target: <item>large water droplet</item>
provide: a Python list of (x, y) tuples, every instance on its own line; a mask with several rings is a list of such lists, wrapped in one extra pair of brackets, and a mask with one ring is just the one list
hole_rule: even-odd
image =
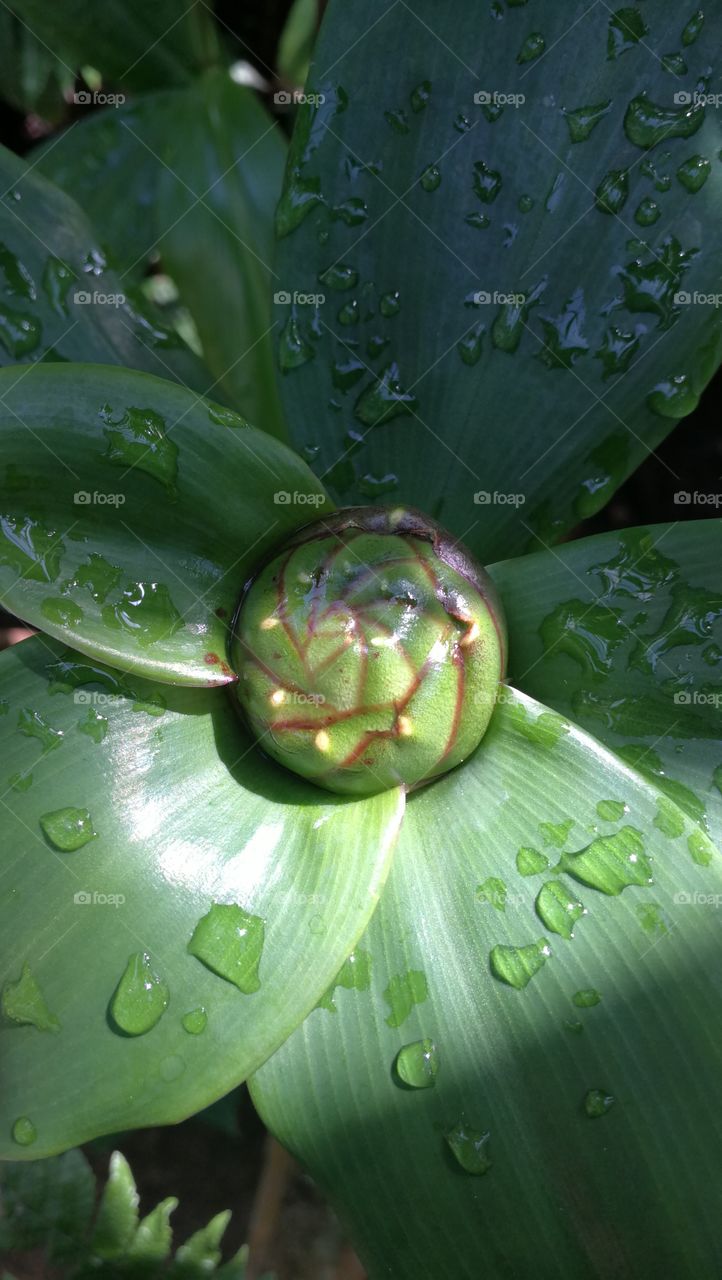
[(3, 1015), (16, 1023), (30, 1025), (41, 1031), (57, 1031), (60, 1026), (59, 1020), (50, 1012), (38, 983), (26, 962), (17, 981), (7, 981), (2, 990), (0, 1005)]
[(56, 848), (64, 852), (71, 852), (80, 849), (97, 836), (88, 809), (76, 807), (65, 807), (42, 815), (39, 820), (46, 837)]
[(420, 1089), (434, 1086), (439, 1065), (437, 1047), (432, 1039), (426, 1038), (405, 1045), (398, 1054), (395, 1063), (396, 1074), (402, 1082), (411, 1088)]
[(107, 460), (115, 465), (140, 470), (160, 482), (171, 497), (175, 497), (178, 465), (178, 447), (166, 434), (166, 424), (160, 414), (149, 408), (129, 407), (114, 417), (112, 407), (106, 403), (99, 411), (99, 417), (106, 425), (104, 434), (108, 443)]
[(546, 939), (541, 937), (537, 942), (522, 946), (499, 944), (493, 947), (490, 953), (490, 964), (494, 976), (518, 990), (523, 989), (544, 965), (551, 954), (551, 950)]
[(188, 952), (195, 956), (214, 973), (235, 985), (243, 994), (252, 994), (260, 989), (258, 971), (265, 939), (265, 924), (262, 918), (247, 912), (237, 904), (222, 904), (214, 903), (207, 914), (198, 921), (188, 945)]
[(129, 957), (128, 963), (110, 1002), (110, 1015), (115, 1026), (127, 1035), (136, 1036), (146, 1034), (157, 1024), (169, 1003), (169, 990), (165, 983), (153, 969), (148, 952), (138, 952)]
[(626, 888), (634, 885), (644, 887), (651, 883), (651, 863), (644, 851), (644, 842), (641, 831), (626, 825), (613, 835), (598, 837), (582, 850), (562, 855), (560, 867), (591, 888), (615, 897)]
[(586, 1094), (584, 1100), (584, 1108), (587, 1115), (591, 1118), (598, 1118), (607, 1114), (615, 1102), (614, 1096), (601, 1089), (591, 1089)]
[(490, 1136), (490, 1131), (481, 1132), (472, 1128), (461, 1118), (445, 1135), (446, 1141), (457, 1162), (466, 1173), (477, 1176), (487, 1174), (492, 1164), (488, 1151)]
[(587, 913), (583, 904), (571, 896), (561, 881), (556, 880), (545, 883), (540, 890), (535, 903), (536, 910), (545, 927), (568, 940), (574, 936), (574, 924)]

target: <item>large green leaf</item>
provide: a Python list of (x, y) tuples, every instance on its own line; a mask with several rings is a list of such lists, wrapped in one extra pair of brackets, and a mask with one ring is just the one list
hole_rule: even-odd
[[(254, 1098), (272, 1131), (304, 1161), (352, 1226), (371, 1277), (422, 1280), (492, 1276), (619, 1277), (715, 1280), (721, 1267), (717, 1204), (720, 1124), (714, 1101), (722, 1068), (722, 990), (718, 962), (722, 860), (717, 852), (668, 837), (657, 823), (658, 792), (594, 740), (523, 695), (508, 693), (476, 755), (467, 765), (412, 797), (381, 904), (337, 986), (252, 1081)], [(409, 1087), (433, 1081), (433, 1058), (403, 1047), (433, 1040), (438, 1072), (432, 1087)], [(668, 811), (695, 837), (689, 821), (672, 803)]]
[[(114, 363), (176, 379), (204, 392), (212, 379), (176, 334), (166, 329), (109, 266), (86, 216), (77, 203), (4, 148), (0, 148), (0, 181), (3, 193), (0, 199), (0, 365), (81, 360), (108, 364)], [(15, 370), (17, 379), (25, 375)]]
[(522, 689), (576, 720), (644, 773), (708, 829), (722, 847), (722, 744), (720, 731), (722, 644), (722, 520), (704, 520), (600, 535), (495, 566), (492, 571), (502, 593), (510, 630), (510, 679)]
[(160, 687), (125, 677), (38, 637), (14, 647), (0, 657), (0, 734), (4, 771), (0, 897), (0, 972), (2, 1019), (0, 1027), (0, 1155), (9, 1159), (47, 1155), (108, 1131), (180, 1120), (226, 1092), (260, 1064), (307, 1014), (362, 931), (378, 899), (403, 805), (397, 792), (350, 804), (277, 769), (245, 738), (230, 700), (221, 692)]
[(6, 462), (0, 523), (0, 589), (5, 606), (34, 625), (115, 666), (181, 684), (217, 684), (236, 679), (225, 662), (229, 626), (247, 577), (273, 546), (330, 505), (318, 481), (294, 453), (231, 412), (158, 378), (100, 365), (40, 366), (19, 377), (17, 369), (0, 370), (0, 430)]
[(150, 5), (138, 0), (68, 0), (60, 6), (52, 0), (10, 0), (8, 6), (66, 69), (75, 70), (89, 63), (111, 81), (139, 89), (167, 84), (186, 83), (192, 75), (217, 57), (218, 49), (211, 8), (204, 3), (178, 4), (178, 0), (156, 0)]
[(548, 541), (601, 507), (619, 483), (694, 405), (720, 359), (722, 240), (720, 220), (722, 113), (703, 96), (719, 87), (722, 10), (695, 19), (672, 0), (617, 9), (605, 4), (479, 3), (458, 0), (451, 26), (434, 0), (413, 5), (377, 0), (361, 6), (330, 0), (295, 131), (276, 225), (283, 240), (277, 268), (287, 294), (325, 295), (325, 303), (282, 307), (279, 357), (291, 439), (316, 453), (314, 467), (344, 504), (384, 491), (434, 513), (486, 560), (513, 554), (529, 543), (531, 527)]
[(274, 269), (273, 212), (280, 192), (286, 148), (283, 136), (251, 90), (237, 84), (224, 72), (209, 73), (188, 89), (145, 96), (121, 109), (98, 113), (45, 148), (38, 159), (41, 170), (83, 202), (97, 226), (103, 226), (106, 243), (130, 279), (144, 269), (151, 251), (159, 252), (164, 269), (173, 277), (198, 329), (206, 363), (216, 379), (214, 386), (259, 426), (277, 435), (286, 434), (273, 368), (271, 298), (279, 284)]

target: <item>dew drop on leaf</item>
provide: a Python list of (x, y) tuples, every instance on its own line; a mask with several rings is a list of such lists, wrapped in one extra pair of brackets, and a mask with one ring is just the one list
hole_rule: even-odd
[(188, 945), (188, 951), (213, 972), (234, 985), (246, 995), (260, 990), (258, 971), (265, 939), (265, 924), (263, 919), (246, 911), (239, 905), (214, 903), (207, 914), (198, 921)]
[(39, 817), (40, 824), (46, 836), (54, 847), (64, 852), (73, 852), (83, 847), (97, 836), (88, 809), (70, 806), (49, 812)]
[(167, 985), (151, 966), (151, 960), (148, 952), (138, 952), (129, 957), (128, 964), (110, 1001), (110, 1015), (115, 1028), (131, 1036), (147, 1034), (158, 1022), (168, 1006), (170, 995)]
[(404, 1045), (395, 1059), (395, 1072), (401, 1082), (411, 1088), (418, 1089), (428, 1088), (434, 1086), (439, 1066), (437, 1047), (432, 1039), (426, 1038)]
[(486, 1174), (491, 1167), (492, 1162), (489, 1156), (490, 1131), (477, 1131), (471, 1127), (461, 1118), (445, 1135), (445, 1139), (458, 1164), (466, 1173), (477, 1176)]

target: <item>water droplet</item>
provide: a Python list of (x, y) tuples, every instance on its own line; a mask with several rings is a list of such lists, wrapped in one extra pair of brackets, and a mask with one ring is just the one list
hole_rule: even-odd
[(5, 292), (13, 296), (21, 297), (27, 301), (34, 302), (37, 298), (37, 290), (32, 276), (26, 267), (8, 247), (0, 243), (0, 270), (3, 274)]
[(685, 26), (681, 34), (682, 44), (687, 47), (694, 43), (701, 33), (704, 23), (704, 13), (700, 8), (690, 19)]
[(589, 467), (589, 473), (582, 483), (582, 489), (575, 501), (575, 514), (582, 519), (588, 518), (602, 508), (620, 485), (629, 469), (629, 438), (627, 433), (614, 433), (592, 451), (585, 465)]
[(587, 913), (582, 903), (572, 898), (560, 880), (546, 882), (538, 893), (535, 904), (536, 911), (546, 928), (569, 940), (574, 936), (574, 924)]
[(10, 356), (17, 360), (35, 350), (40, 343), (42, 335), (42, 328), (40, 322), (36, 318), (2, 305), (0, 309), (0, 342), (6, 349)]
[(410, 102), (413, 111), (417, 113), (423, 110), (427, 105), (429, 101), (432, 87), (430, 81), (426, 80), (420, 83), (412, 92), (410, 96)]
[(540, 57), (546, 47), (546, 43), (542, 34), (538, 32), (532, 32), (525, 40), (516, 58), (517, 63), (521, 65), (532, 61)]
[(434, 1087), (439, 1065), (437, 1047), (432, 1039), (426, 1038), (406, 1045), (400, 1050), (395, 1062), (395, 1070), (398, 1077), (405, 1085), (415, 1089)]
[(503, 880), (494, 877), (490, 877), (477, 886), (475, 892), (475, 900), (482, 905), (489, 904), (497, 910), (504, 912), (506, 907), (507, 888)]
[(546, 748), (553, 748), (559, 741), (562, 736), (568, 732), (569, 726), (561, 716), (553, 712), (543, 712), (535, 717), (531, 716), (522, 704), (510, 707), (507, 713), (510, 724), (514, 731), (520, 734), (529, 741)]
[(18, 1145), (25, 1146), (32, 1145), (36, 1140), (37, 1136), (37, 1132), (33, 1123), (27, 1116), (17, 1118), (12, 1129), (12, 1138)]
[(628, 806), (624, 801), (618, 800), (602, 800), (597, 803), (596, 808), (597, 815), (602, 821), (609, 822), (616, 822), (621, 820), (628, 811)]
[(572, 368), (579, 358), (587, 353), (589, 345), (582, 333), (586, 318), (583, 290), (579, 288), (573, 295), (560, 315), (553, 317), (547, 315), (541, 317), (544, 339), (544, 344), (537, 356), (546, 367), (551, 369)]
[(646, 92), (642, 92), (629, 103), (624, 120), (624, 130), (629, 140), (639, 148), (650, 149), (662, 142), (677, 137), (687, 138), (695, 134), (702, 124), (705, 116), (705, 102), (698, 101), (680, 106), (668, 107), (661, 107), (651, 101)]
[(437, 166), (431, 165), (424, 170), (421, 176), (420, 181), (421, 185), (424, 190), (429, 192), (434, 191), (440, 186), (441, 180), (441, 173)]
[(633, 885), (645, 887), (651, 883), (651, 863), (644, 851), (644, 842), (641, 832), (630, 826), (625, 826), (613, 835), (598, 837), (587, 846), (576, 852), (563, 854), (559, 867), (591, 888), (615, 897), (626, 888)]
[(535, 849), (530, 847), (521, 847), (518, 851), (516, 857), (516, 865), (519, 872), (522, 876), (530, 876), (540, 874), (549, 868), (549, 861), (546, 855)]
[(716, 851), (715, 846), (707, 835), (702, 830), (696, 830), (688, 836), (687, 845), (693, 860), (697, 865), (704, 866), (709, 866), (715, 855)]
[(110, 1002), (110, 1013), (115, 1026), (128, 1035), (134, 1036), (146, 1034), (157, 1024), (168, 1005), (170, 997), (168, 987), (151, 966), (150, 955), (146, 952), (138, 952), (129, 957), (128, 963)]
[(606, 115), (609, 111), (611, 106), (611, 98), (596, 104), (582, 106), (573, 110), (563, 110), (572, 143), (579, 143), (587, 140), (594, 129)]
[(339, 323), (345, 326), (352, 326), (357, 324), (360, 319), (360, 307), (357, 299), (353, 299), (346, 302), (339, 310), (337, 314), (337, 319)]
[(669, 838), (677, 838), (683, 834), (685, 825), (684, 817), (675, 804), (667, 796), (660, 796), (657, 801), (657, 811), (654, 821), (654, 826)]
[(365, 496), (374, 499), (398, 489), (399, 485), (398, 477), (393, 473), (387, 473), (382, 476), (378, 477), (366, 472), (358, 481), (358, 490)]
[(688, 67), (684, 59), (680, 53), (672, 53), (662, 56), (662, 65), (663, 69), (678, 78), (686, 75), (688, 71)]
[(26, 962), (19, 978), (16, 982), (7, 981), (3, 987), (0, 1002), (0, 1007), (4, 1016), (19, 1024), (30, 1025), (41, 1031), (58, 1031), (60, 1027), (59, 1019), (50, 1012), (38, 983)]
[(400, 135), (405, 135), (409, 133), (410, 128), (406, 112), (402, 109), (390, 111), (384, 111), (384, 118), (394, 132)]
[(575, 1006), (579, 1008), (590, 1008), (595, 1006), (601, 1002), (601, 995), (595, 988), (579, 989), (572, 997), (572, 1001)]
[(246, 428), (251, 425), (246, 419), (236, 412), (223, 406), (216, 406), (208, 405), (208, 414), (209, 420), (215, 424), (231, 429)]
[(624, 53), (638, 44), (649, 31), (641, 12), (637, 7), (626, 7), (618, 10), (611, 15), (609, 21), (607, 43), (607, 60), (614, 60), (618, 58)]
[(358, 282), (358, 271), (348, 264), (340, 263), (335, 263), (319, 274), (318, 278), (321, 283), (337, 291), (344, 291), (355, 287)]
[(584, 1100), (584, 1108), (587, 1115), (591, 1118), (598, 1118), (607, 1114), (615, 1102), (614, 1096), (601, 1089), (591, 1089), (586, 1094)]
[(658, 939), (668, 933), (669, 929), (664, 919), (661, 909), (657, 903), (638, 903), (636, 910), (636, 914), (642, 928), (648, 936)]
[(488, 1152), (490, 1131), (478, 1131), (468, 1126), (462, 1118), (445, 1135), (445, 1139), (457, 1162), (466, 1173), (477, 1176), (485, 1175), (491, 1167), (491, 1162)]
[(474, 212), (465, 216), (464, 220), (467, 225), (475, 229), (485, 229), (489, 227), (491, 223), (490, 218), (485, 214)]
[(324, 994), (317, 1006), (333, 1013), (338, 1012), (334, 999), (334, 994), (337, 987), (347, 990), (366, 991), (370, 988), (371, 978), (371, 957), (368, 952), (360, 948), (356, 948), (344, 963), (334, 981)]
[[(361, 197), (350, 197), (340, 204), (333, 207), (331, 211), (332, 217), (342, 221), (348, 226), (359, 226), (368, 218), (368, 205)], [(326, 233), (326, 241), (328, 238), (328, 233)]]
[(9, 776), (7, 780), (8, 785), (15, 791), (23, 793), (28, 790), (33, 784), (33, 773), (21, 773), (17, 772)]
[(73, 628), (79, 625), (84, 615), (82, 608), (72, 601), (61, 597), (44, 599), (41, 605), (41, 612), (47, 620), (59, 626)]
[(380, 335), (375, 335), (368, 339), (367, 348), (367, 354), (370, 359), (375, 359), (384, 351), (389, 344), (390, 339)]
[(125, 587), (120, 601), (102, 607), (102, 619), (107, 626), (124, 631), (135, 639), (140, 646), (144, 648), (172, 637), (183, 627), (183, 619), (173, 603), (167, 585), (154, 582), (136, 582)]
[(590, 606), (586, 600), (571, 600), (560, 605), (542, 621), (539, 631), (546, 651), (567, 655), (579, 665), (586, 677), (601, 677), (611, 672), (616, 650), (625, 642), (628, 632), (622, 625), (620, 611), (598, 605)]
[(602, 180), (596, 190), (596, 208), (603, 213), (612, 214), (618, 214), (624, 206), (628, 197), (629, 191), (628, 175), (626, 170), (611, 170)]
[(87, 711), (85, 718), (78, 722), (77, 727), (79, 731), (92, 739), (96, 744), (100, 744), (104, 739), (107, 733), (108, 727), (108, 719), (91, 707)]
[(464, 364), (471, 367), (477, 364), (482, 355), (483, 336), (485, 329), (485, 325), (479, 322), (468, 331), (457, 344), (457, 349)]
[(659, 205), (655, 200), (650, 197), (644, 197), (636, 209), (634, 217), (638, 225), (645, 226), (650, 226), (657, 222), (661, 215), (661, 210)]
[(310, 341), (304, 336), (300, 323), (292, 312), (279, 335), (278, 357), (279, 367), (284, 374), (305, 364), (315, 357), (316, 352)]
[(418, 404), (418, 400), (412, 392), (405, 391), (400, 380), (398, 365), (394, 362), (386, 367), (374, 382), (361, 393), (355, 404), (354, 411), (355, 417), (367, 427), (372, 427), (384, 424), (399, 416), (413, 414)]
[(51, 256), (46, 262), (42, 279), (43, 288), (53, 308), (59, 315), (64, 316), (68, 314), (66, 299), (70, 286), (76, 278), (75, 274), (58, 258)]
[(519, 198), (518, 205), (520, 212), (527, 213), (533, 209), (534, 205), (534, 200), (531, 196), (524, 194)]
[(554, 846), (558, 848), (563, 848), (567, 840), (574, 823), (574, 819), (568, 819), (559, 823), (541, 822), (539, 825), (539, 830), (545, 846)]
[(423, 1003), (428, 997), (428, 989), (426, 977), (422, 970), (408, 970), (407, 972), (393, 976), (383, 994), (384, 999), (390, 1008), (390, 1012), (385, 1019), (387, 1026), (394, 1028), (400, 1027), (410, 1014), (415, 1005)]
[(208, 1019), (206, 1011), (204, 1007), (200, 1006), (195, 1009), (188, 1012), (181, 1018), (183, 1028), (188, 1034), (196, 1036), (202, 1034), (206, 1027)]
[(24, 736), (37, 739), (41, 744), (43, 754), (60, 746), (64, 736), (63, 731), (54, 728), (48, 724), (39, 712), (24, 708), (18, 714), (18, 731)]
[(474, 163), (473, 190), (479, 200), (486, 204), (490, 204), (497, 198), (502, 187), (502, 178), (501, 173), (488, 167), (482, 160)]
[(178, 463), (178, 449), (174, 441), (167, 437), (165, 421), (160, 414), (149, 408), (129, 407), (114, 418), (112, 408), (107, 403), (99, 410), (99, 417), (106, 425), (104, 432), (108, 445), (106, 459), (114, 465), (140, 470), (161, 483), (171, 497), (175, 497)]
[(265, 923), (261, 917), (249, 913), (237, 904), (223, 904), (213, 903), (208, 913), (198, 921), (188, 945), (188, 951), (219, 976), (232, 983), (244, 994), (251, 994), (259, 990), (260, 984), (258, 973), (265, 937)]
[(390, 318), (398, 314), (400, 307), (400, 292), (396, 290), (385, 293), (381, 298), (379, 306), (382, 316), (386, 318)]
[(544, 965), (551, 954), (551, 950), (546, 939), (542, 938), (536, 942), (522, 946), (499, 944), (493, 947), (490, 953), (490, 966), (495, 977), (518, 990), (523, 989)]
[(677, 179), (687, 191), (694, 194), (698, 192), (705, 184), (711, 172), (711, 162), (701, 155), (695, 155), (686, 160), (677, 170)]

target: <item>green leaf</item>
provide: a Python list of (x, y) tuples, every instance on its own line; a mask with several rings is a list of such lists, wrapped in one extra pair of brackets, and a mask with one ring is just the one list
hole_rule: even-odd
[(157, 251), (195, 321), (207, 365), (215, 378), (213, 394), (227, 398), (260, 427), (282, 437), (286, 432), (275, 379), (271, 335), (271, 294), (282, 286), (274, 270), (273, 212), (280, 192), (286, 148), (282, 133), (250, 89), (235, 84), (227, 73), (210, 73), (186, 90), (149, 95), (121, 109), (98, 113), (45, 148), (40, 157), (40, 169), (83, 203), (103, 232), (114, 255), (131, 276), (144, 268), (151, 251)]
[(70, 1151), (51, 1162), (17, 1162), (0, 1164), (0, 1201), (2, 1208), (0, 1219), (0, 1249), (4, 1253), (25, 1251), (43, 1247), (52, 1261), (76, 1260), (88, 1229), (94, 1206), (94, 1180), (87, 1161), (80, 1151)]
[(51, 50), (40, 40), (8, 9), (2, 8), (0, 12), (0, 91), (2, 98), (23, 113), (34, 112), (51, 121), (58, 120), (66, 111), (64, 93), (72, 90), (73, 74), (59, 62)]
[(552, 541), (603, 505), (621, 482), (693, 407), (720, 360), (722, 315), (715, 292), (722, 269), (722, 233), (719, 221), (721, 116), (704, 97), (720, 72), (722, 13), (708, 13), (697, 39), (684, 48), (684, 69), (672, 75), (663, 57), (679, 46), (682, 18), (675, 0), (661, 0), (645, 18), (650, 32), (608, 61), (611, 9), (579, 0), (557, 6), (458, 3), (451, 32), (433, 0), (412, 7), (381, 0), (350, 10), (344, 0), (330, 1), (297, 121), (277, 221), (281, 286), (290, 296), (324, 294), (324, 303), (279, 307), (282, 389), (293, 443), (315, 452), (314, 468), (344, 505), (382, 494), (420, 506), (460, 535), (484, 561), (515, 554), (536, 534)]
[(217, 57), (218, 49), (211, 8), (202, 3), (180, 8), (175, 0), (157, 0), (150, 6), (139, 0), (91, 0), (90, 5), (77, 0), (66, 0), (61, 10), (52, 0), (11, 0), (10, 8), (38, 39), (51, 48), (59, 63), (71, 72), (88, 64), (99, 70), (109, 81), (138, 89), (185, 83), (201, 68)]
[[(672, 1273), (681, 1280), (715, 1275), (719, 1231), (708, 1193), (718, 1161), (721, 1125), (711, 1104), (722, 1068), (722, 1044), (715, 1031), (722, 1013), (722, 993), (717, 979), (722, 857), (703, 868), (653, 825), (658, 792), (592, 738), (532, 700), (508, 691), (479, 750), (465, 766), (411, 797), (390, 876), (372, 923), (357, 947), (370, 956), (369, 989), (335, 991), (336, 1012), (318, 1008), (252, 1080), (253, 1097), (270, 1129), (304, 1162), (351, 1226), (371, 1279), (426, 1280), (453, 1272), (454, 1280), (474, 1280), (481, 1274), (580, 1276), (604, 1272), (611, 1237), (620, 1242), (625, 1272), (641, 1276)], [(569, 940), (536, 904), (542, 886), (553, 878), (586, 909)], [(434, 1084), (423, 1073), (411, 1088), (397, 1072), (399, 1051), (427, 1038), (436, 1045)], [(427, 980), (420, 999), (396, 1018), (399, 980), (418, 971)], [(515, 867), (520, 848), (545, 850), (550, 870), (525, 877)], [(503, 911), (480, 888), (489, 876), (504, 881)], [(619, 821), (600, 820), (598, 805), (614, 800), (624, 804)], [(611, 881), (620, 873), (630, 886), (616, 894)], [(688, 1229), (690, 1205), (699, 1206), (694, 1232)]]
[(94, 1228), (91, 1244), (92, 1251), (100, 1258), (114, 1258), (125, 1254), (136, 1235), (139, 1223), (139, 1199), (135, 1181), (129, 1163), (120, 1151), (114, 1151), (111, 1156), (108, 1180), (103, 1191)]
[(320, 8), (318, 0), (293, 0), (279, 40), (277, 62), (279, 75), (290, 84), (299, 86), (305, 83), (315, 42)]
[[(44, 1156), (103, 1133), (181, 1120), (230, 1090), (272, 1053), (319, 999), (363, 930), (377, 902), (403, 806), (397, 792), (350, 804), (276, 767), (246, 738), (230, 700), (217, 690), (184, 690), (133, 678), (131, 687), (113, 672), (39, 636), (0, 655), (0, 757), (4, 762), (0, 915), (0, 986), (17, 980), (26, 962), (60, 1030), (43, 1031), (26, 1021), (0, 1024), (0, 1157), (14, 1159)], [(188, 950), (200, 919), (215, 919), (219, 943), (228, 939), (219, 907), (233, 904), (264, 924), (261, 932), (232, 934), (237, 955), (254, 949), (260, 989), (247, 995)], [(50, 811), (72, 813), (80, 808), (89, 812), (95, 835), (73, 853), (45, 835), (40, 821)], [(138, 957), (139, 981), (123, 976), (132, 958)]]
[(0, 182), (4, 193), (0, 202), (0, 365), (73, 361), (121, 364), (175, 379), (204, 392), (210, 377), (179, 337), (157, 321), (153, 312), (108, 265), (95, 234), (79, 205), (6, 149), (0, 147)]
[(230, 412), (172, 384), (143, 374), (93, 365), (40, 366), (18, 378), (17, 370), (0, 370), (0, 434), (7, 459), (0, 525), (0, 586), (6, 606), (32, 624), (115, 666), (183, 684), (215, 684), (236, 679), (225, 660), (229, 627), (247, 576), (277, 542), (330, 506), (314, 476), (294, 453)]
[[(722, 846), (722, 746), (720, 736), (722, 649), (722, 520), (705, 520), (604, 534), (496, 566), (491, 570), (503, 597), (510, 631), (510, 678), (525, 691), (578, 722), (653, 781), (664, 794), (656, 821), (663, 829), (671, 823), (666, 811), (670, 797)], [(705, 839), (699, 836), (698, 856), (704, 857)]]

